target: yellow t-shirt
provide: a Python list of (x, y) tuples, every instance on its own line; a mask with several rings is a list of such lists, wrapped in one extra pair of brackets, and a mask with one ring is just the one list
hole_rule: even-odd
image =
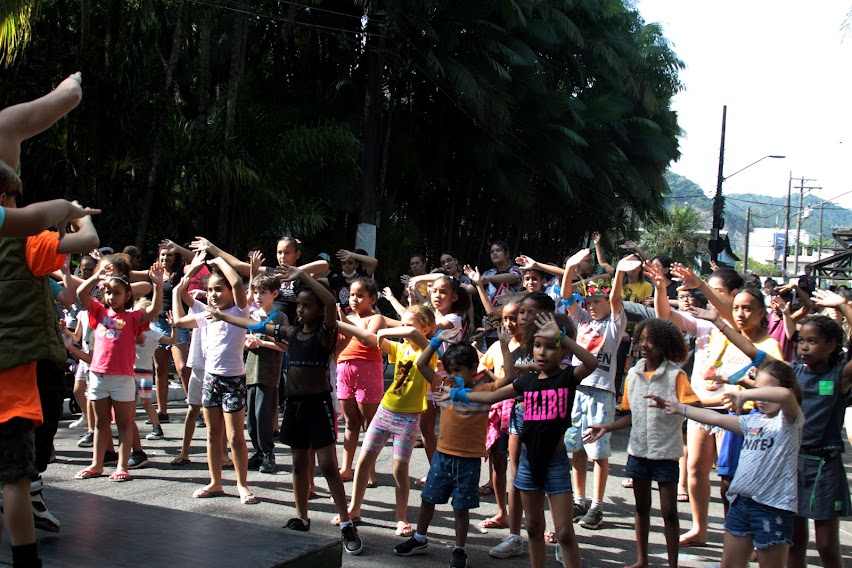
[[(416, 366), (416, 362), (422, 351), (406, 341), (400, 343), (392, 341), (393, 349), (388, 355), (388, 361), (395, 364), (393, 381), (382, 398), (381, 405), (392, 412), (415, 413), (423, 412), (426, 408), (426, 395), (429, 388), (429, 383)], [(434, 369), (437, 365), (437, 355), (433, 355), (430, 365)]]
[(624, 283), (622, 290), (622, 300), (637, 303), (643, 303), (648, 298), (653, 296), (654, 290), (652, 285), (646, 281), (642, 281), (637, 283)]

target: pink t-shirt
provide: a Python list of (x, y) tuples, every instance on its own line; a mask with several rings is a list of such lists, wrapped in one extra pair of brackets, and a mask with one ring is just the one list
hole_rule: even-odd
[(147, 328), (147, 324), (142, 324), (143, 311), (137, 310), (116, 313), (96, 300), (92, 300), (91, 306), (88, 311), (89, 323), (93, 330), (94, 342), (90, 372), (133, 376), (136, 353), (135, 337)]

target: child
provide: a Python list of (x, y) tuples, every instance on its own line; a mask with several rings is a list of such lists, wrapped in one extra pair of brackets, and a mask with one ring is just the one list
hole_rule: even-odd
[(286, 523), (285, 529), (306, 532), (311, 529), (308, 514), (308, 494), (313, 465), (311, 450), (315, 450), (320, 469), (328, 483), (330, 492), (341, 520), (340, 525), (346, 552), (353, 555), (361, 554), (363, 546), (356, 529), (348, 514), (345, 491), (338, 467), (335, 445), (334, 414), (328, 368), (337, 337), (337, 303), (330, 290), (299, 268), (290, 266), (282, 271), (281, 277), (290, 282), (297, 281), (302, 285), (296, 288), (297, 300), (296, 317), (299, 325), (284, 326), (237, 317), (212, 309), (213, 317), (254, 330), (263, 330), (277, 342), (288, 342), (288, 373), (285, 391), (285, 408), (281, 426), (281, 441), (291, 447), (293, 458), (293, 480), (296, 516)]
[[(485, 441), (490, 404), (481, 404), (458, 406), (446, 400), (442, 405), (442, 423), (436, 449), (422, 493), (417, 529), (410, 539), (394, 548), (395, 555), (406, 556), (423, 552), (428, 546), (426, 534), (433, 518), (436, 504), (445, 504), (452, 493), (456, 541), (452, 556), (451, 568), (465, 568), (467, 564), (466, 543), (469, 521), (469, 510), (480, 506), (478, 493), (481, 459), (485, 454)], [(478, 358), (477, 351), (468, 344), (452, 344), (440, 359), (449, 377), (438, 375), (431, 366), (434, 355), (444, 341), (454, 337), (451, 331), (443, 331), (434, 336), (417, 361), (418, 369), (434, 388), (447, 380), (455, 386), (475, 392), (495, 390), (499, 385), (482, 374), (477, 374)], [(508, 359), (508, 336), (504, 334), (505, 355)], [(511, 378), (515, 369), (507, 368)]]
[[(354, 337), (344, 341), (344, 345), (337, 358), (337, 393), (343, 412), (345, 423), (343, 462), (340, 474), (345, 482), (353, 478), (352, 466), (361, 430), (368, 427), (377, 410), (383, 394), (383, 361), (380, 347), (368, 345)], [(386, 327), (385, 318), (374, 310), (378, 299), (378, 293), (374, 280), (364, 277), (360, 277), (351, 283), (348, 297), (351, 314), (347, 316), (340, 312), (341, 320), (364, 329), (373, 334)], [(376, 476), (373, 470), (371, 478)]]
[[(133, 416), (136, 394), (133, 368), (135, 357), (135, 336), (158, 314), (162, 301), (163, 268), (158, 262), (150, 270), (151, 281), (154, 286), (154, 300), (146, 309), (127, 311), (133, 304), (133, 293), (127, 276), (109, 274), (103, 266), (78, 288), (78, 297), (84, 309), (88, 311), (89, 325), (94, 329), (94, 342), (90, 369), (88, 398), (93, 401), (95, 410), (95, 428), (93, 458), (91, 465), (76, 474), (76, 479), (89, 479), (103, 475), (105, 452), (111, 439), (111, 410), (114, 415), (119, 435), (119, 461), (115, 472), (109, 476), (110, 481), (123, 482), (132, 479), (127, 470), (133, 434)], [(104, 281), (103, 304), (91, 298), (90, 291), (100, 280)]]
[(635, 519), (638, 559), (630, 568), (648, 567), (648, 541), (649, 537), (652, 481), (657, 480), (660, 493), (660, 508), (664, 522), (669, 568), (676, 568), (678, 564), (679, 538), (676, 488), (679, 476), (678, 460), (683, 454), (681, 438), (682, 417), (663, 414), (649, 408), (646, 400), (654, 395), (667, 398), (673, 395), (681, 404), (696, 405), (700, 401), (692, 390), (687, 376), (679, 366), (687, 357), (687, 346), (680, 330), (671, 322), (659, 319), (647, 319), (638, 324), (634, 339), (642, 357), (628, 373), (622, 401), (622, 409), (631, 413), (608, 425), (590, 425), (586, 439), (594, 440), (606, 433), (631, 427), (626, 473), (633, 481), (633, 491), (636, 504)]
[(692, 408), (679, 402), (652, 395), (653, 408), (665, 408), (666, 413), (714, 425), (745, 436), (737, 470), (727, 493), (730, 507), (725, 523), (722, 566), (746, 566), (752, 551), (756, 547), (759, 566), (765, 568), (784, 566), (793, 537), (794, 516), (797, 508), (797, 489), (790, 481), (796, 477), (796, 453), (802, 439), (802, 429), (805, 419), (799, 405), (802, 396), (794, 372), (784, 362), (769, 360), (757, 373), (756, 388), (727, 392), (722, 399), (735, 410), (741, 409), (746, 401), (755, 401), (760, 412), (736, 416), (718, 413), (710, 409)]
[[(598, 368), (578, 386), (572, 414), (572, 425), (565, 434), (568, 452), (573, 452), (574, 496), (573, 521), (588, 529), (598, 529), (603, 521), (602, 505), (608, 474), (609, 459), (611, 452), (608, 433), (593, 442), (583, 443), (582, 434), (590, 424), (609, 424), (615, 419), (615, 390), (616, 356), (621, 337), (626, 328), (626, 318), (623, 311), (621, 293), (623, 274), (641, 265), (641, 261), (624, 259), (618, 265), (611, 289), (604, 281), (588, 285), (586, 289), (586, 310), (578, 310), (575, 317), (579, 320), (577, 343), (597, 356)], [(572, 279), (577, 268), (590, 254), (587, 248), (570, 257), (567, 264), (562, 286), (563, 300), (572, 296)], [(588, 457), (594, 461), (594, 492), (590, 507), (586, 505), (585, 492)]]
[[(205, 356), (205, 371), (202, 389), (202, 409), (207, 427), (207, 448), (210, 483), (194, 492), (192, 497), (199, 498), (222, 496), (223, 433), (227, 433), (227, 439), (230, 443), (241, 503), (248, 505), (258, 504), (257, 499), (247, 485), (247, 448), (245, 440), (244, 425), (246, 402), (246, 377), (242, 354), (246, 331), (223, 321), (210, 322), (197, 318), (193, 325), (207, 327), (203, 335)], [(248, 313), (246, 293), (242, 280), (233, 268), (220, 256), (207, 262), (215, 269), (208, 278), (207, 291), (208, 306), (220, 313), (236, 317), (246, 317)]]
[[(418, 424), (421, 412), (426, 408), (426, 394), (429, 389), (429, 383), (414, 364), (435, 330), (435, 316), (432, 310), (422, 305), (415, 305), (408, 308), (402, 316), (402, 326), (382, 329), (375, 335), (356, 326), (340, 323), (341, 332), (359, 337), (364, 343), (377, 343), (388, 356), (388, 361), (394, 364), (394, 380), (385, 393), (380, 406), (366, 433), (356, 468), (353, 495), (349, 507), (350, 519), (359, 519), (369, 475), (374, 469), (379, 454), (389, 439), (393, 438), (394, 458), (393, 473), (396, 486), (396, 512), (397, 522), (396, 535), (410, 537), (414, 532), (407, 520), (407, 509), (410, 486), (409, 463), (418, 434)], [(389, 337), (405, 338), (403, 342), (387, 341)], [(431, 369), (436, 366), (438, 358), (434, 357), (430, 365)], [(339, 524), (340, 518), (336, 517), (332, 523)]]
[[(178, 328), (173, 325), (172, 314), (168, 312), (166, 318), (171, 331), (170, 335), (166, 336), (159, 330), (151, 328), (136, 336), (136, 357), (134, 365), (134, 373), (139, 396), (143, 407), (152, 424), (152, 432), (145, 436), (147, 440), (162, 440), (164, 436), (162, 428), (151, 401), (154, 377), (153, 363), (154, 359), (154, 351), (161, 345), (175, 345), (178, 339)], [(136, 302), (135, 309), (140, 310), (147, 309), (151, 303), (149, 299), (143, 298)]]
[[(270, 474), (275, 473), (276, 469), (273, 432), (277, 415), (280, 371), (287, 345), (271, 341), (265, 334), (253, 334), (246, 335), (245, 346), (248, 351), (246, 362), (246, 375), (248, 411), (248, 430), (255, 452), (248, 462), (248, 469)], [(288, 320), (283, 313), (272, 312), (273, 303), (279, 292), (280, 285), (274, 276), (266, 274), (253, 275), (250, 285), (254, 299), (258, 307), (249, 314), (251, 318), (260, 321), (271, 316), (270, 324), (279, 325), (288, 325)]]
[[(520, 492), (528, 531), (531, 568), (541, 568), (545, 565), (544, 516), (544, 500), (546, 495), (550, 504), (556, 535), (566, 566), (579, 568), (581, 564), (580, 553), (570, 519), (573, 503), (571, 492), (570, 461), (562, 439), (571, 419), (571, 409), (577, 382), (589, 375), (598, 365), (596, 357), (578, 345), (573, 338), (576, 332), (567, 321), (560, 330), (552, 314), (540, 314), (535, 321), (538, 329), (533, 338), (532, 350), (539, 372), (525, 374), (495, 392), (467, 393), (462, 389), (442, 388), (441, 400), (449, 398), (457, 402), (490, 403), (512, 398), (520, 394), (524, 396), (524, 424), (521, 434), (522, 448), (518, 470), (513, 484)], [(580, 365), (563, 367), (563, 359), (569, 354), (576, 355)], [(514, 369), (510, 366), (505, 368), (507, 378), (514, 379)], [(504, 356), (508, 355), (505, 334), (501, 334)]]

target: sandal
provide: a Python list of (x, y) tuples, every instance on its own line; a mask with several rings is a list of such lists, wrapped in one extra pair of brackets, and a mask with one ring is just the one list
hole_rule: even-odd
[(545, 530), (544, 534), (544, 538), (546, 542), (552, 544), (556, 544), (557, 540), (554, 532)]
[(683, 503), (689, 502), (689, 497), (688, 493), (678, 493), (676, 498), (677, 502), (685, 502)]
[(223, 460), (222, 465), (223, 468), (233, 468), (234, 464), (233, 460), (229, 459), (225, 459), (227, 460)]
[(398, 521), (397, 526), (395, 533), (396, 536), (405, 537), (409, 537), (413, 536), (414, 531), (411, 525), (404, 521)]
[(114, 482), (124, 482), (129, 481), (133, 478), (129, 473), (125, 472), (113, 472), (109, 477), (109, 481)]
[(304, 520), (300, 518), (291, 518), (282, 528), (302, 532), (306, 532), (310, 531), (310, 519)]
[(626, 478), (621, 482), (622, 487), (627, 488), (632, 488), (633, 486), (633, 482), (632, 478)]
[(181, 456), (179, 456), (170, 461), (170, 465), (180, 467), (187, 465), (191, 463), (191, 459), (187, 458)]
[(104, 475), (103, 472), (98, 472), (87, 468), (82, 470), (75, 475), (75, 479), (90, 479), (100, 477)]
[(479, 495), (484, 497), (486, 496), (490, 496), (494, 494), (494, 488), (489, 485), (484, 485), (479, 487)]
[(420, 488), (421, 488), (425, 487), (426, 481), (426, 476), (422, 478), (415, 481), (415, 487)]
[(251, 493), (245, 494), (240, 494), (240, 499), (242, 504), (247, 505), (254, 505), (259, 503), (258, 499)]
[(509, 524), (506, 522), (497, 521), (495, 518), (489, 518), (480, 522), (478, 525), (480, 528), (489, 529), (497, 529), (508, 528)]
[(225, 495), (225, 492), (222, 490), (212, 490), (205, 488), (200, 488), (193, 493), (193, 497), (201, 499), (208, 498), (220, 497)]

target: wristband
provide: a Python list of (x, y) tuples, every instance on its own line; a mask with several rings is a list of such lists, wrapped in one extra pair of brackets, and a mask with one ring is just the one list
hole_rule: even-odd
[(439, 338), (437, 334), (436, 335), (432, 337), (430, 341), (429, 346), (432, 350), (437, 352), (442, 344), (443, 343)]
[(277, 311), (273, 310), (266, 319), (262, 321), (252, 325), (247, 328), (250, 331), (260, 331), (278, 315)]
[(734, 385), (746, 375), (751, 368), (759, 366), (767, 356), (766, 352), (759, 350), (758, 353), (753, 362), (732, 374), (728, 378), (729, 384)]
[(572, 306), (576, 302), (584, 303), (584, 297), (578, 293), (575, 293), (567, 299), (562, 299), (561, 302), (563, 306), (568, 307)]

